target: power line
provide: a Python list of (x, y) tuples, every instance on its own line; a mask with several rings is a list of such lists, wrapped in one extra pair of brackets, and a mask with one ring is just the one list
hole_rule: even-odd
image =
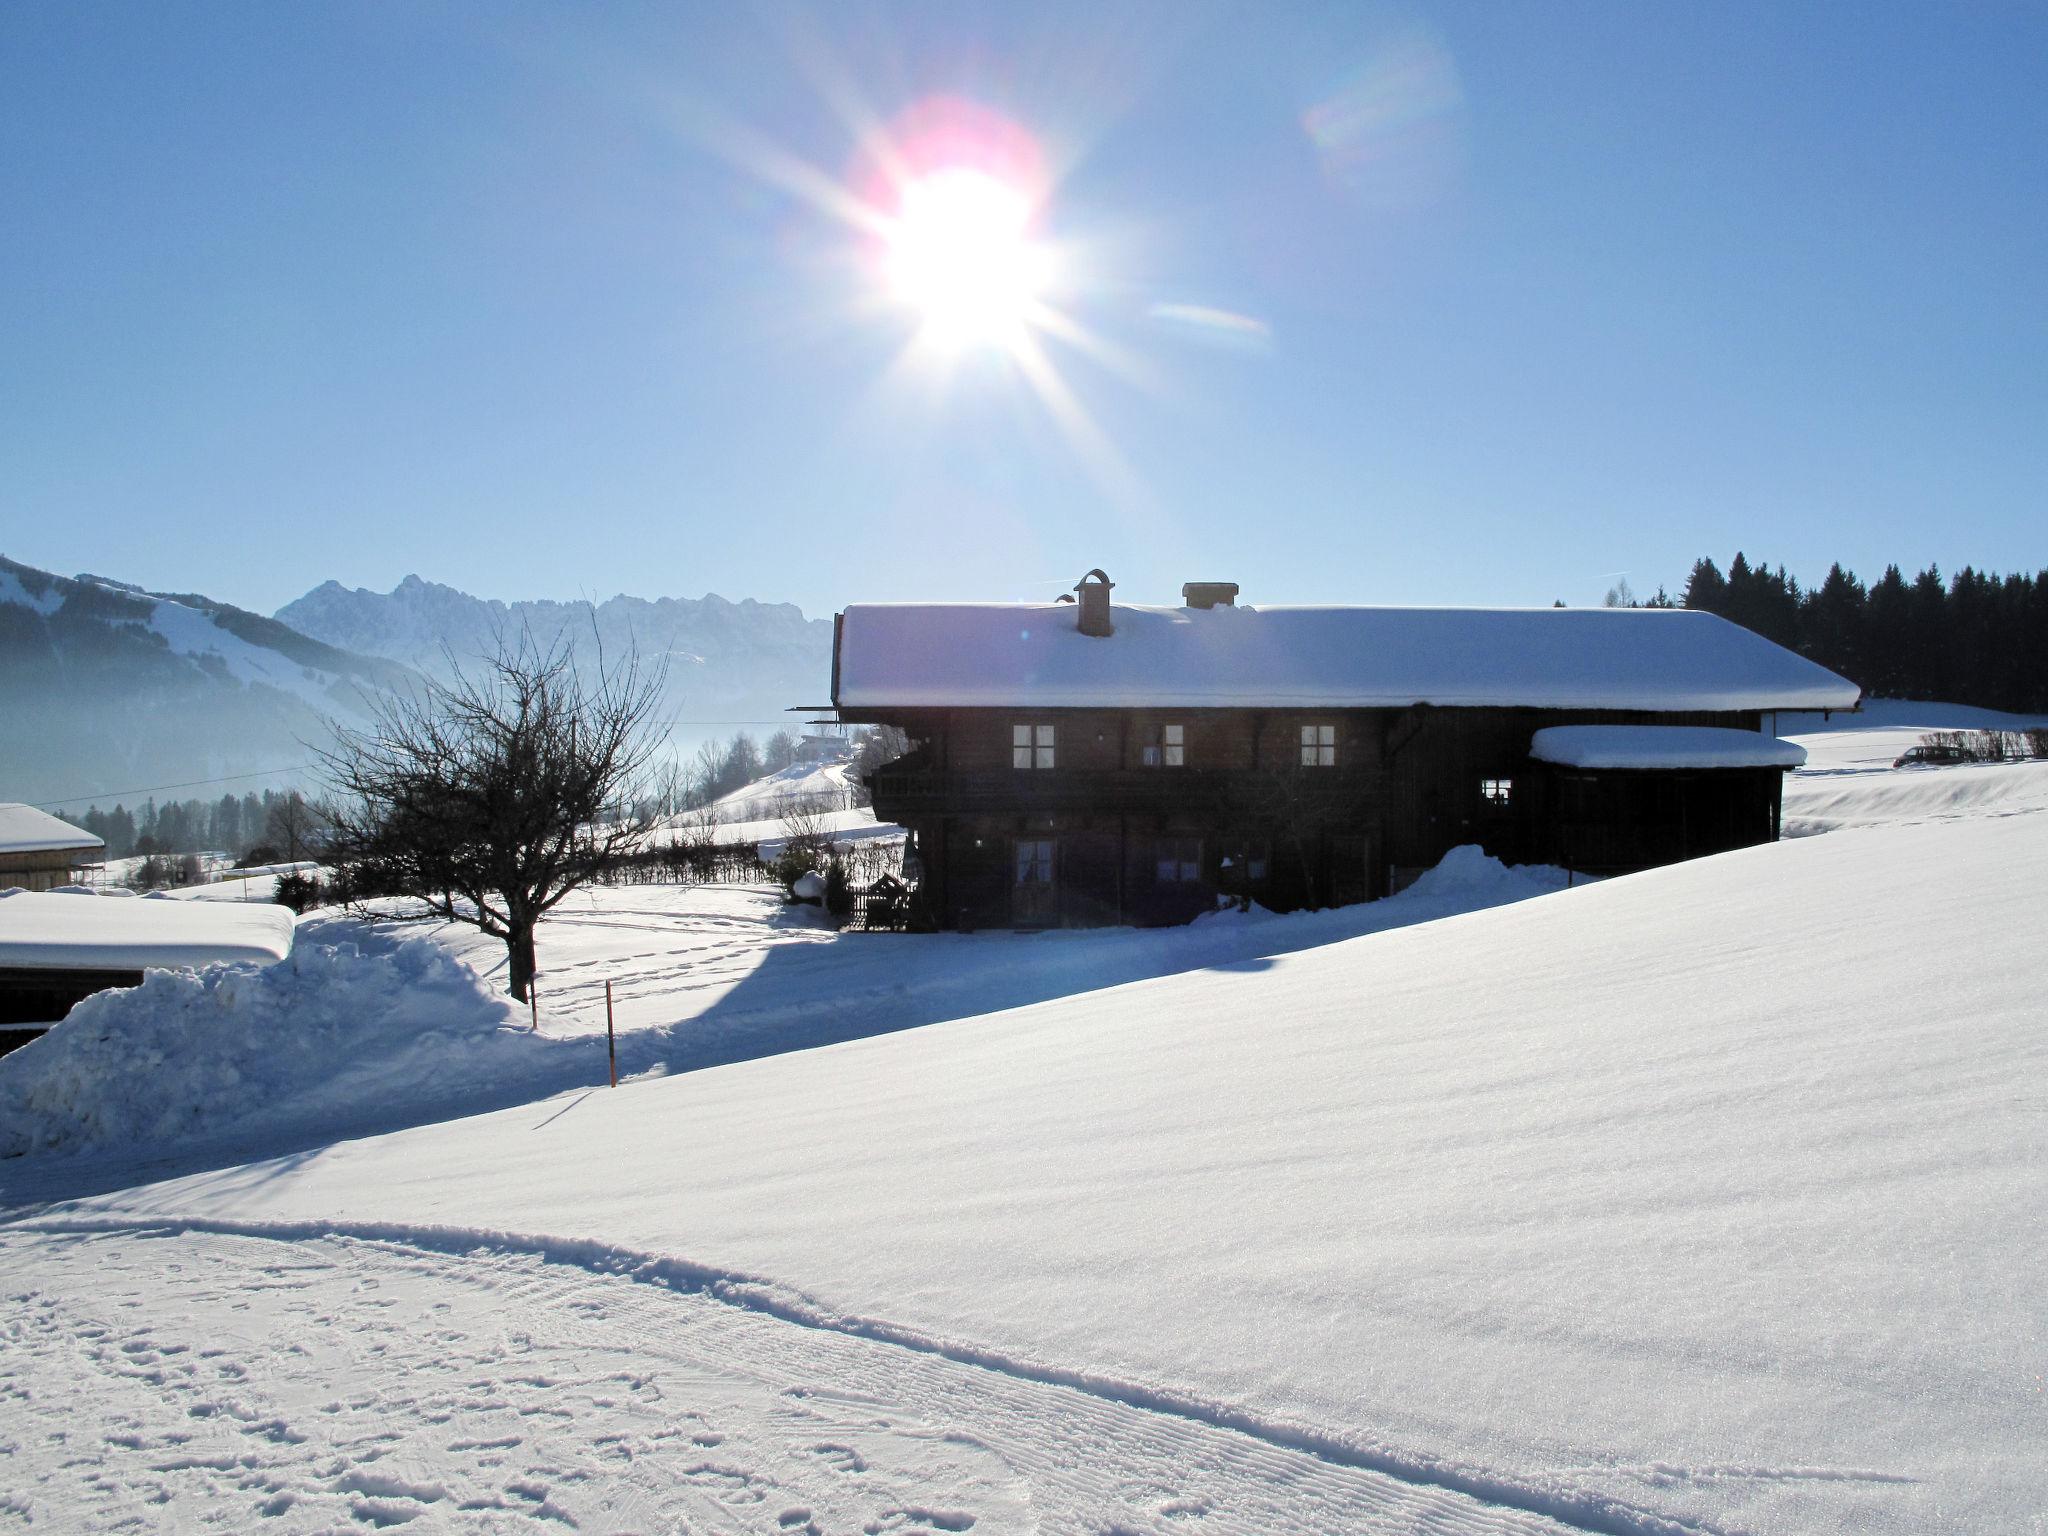
[[(209, 786), (307, 771), (320, 767), (319, 763), (302, 763), (241, 774), (110, 791), (100, 791), (28, 802), (47, 810), (74, 803), (79, 800), (117, 799), (124, 796), (149, 794), (174, 789)], [(647, 722), (655, 726), (787, 726), (787, 720), (668, 720)]]
[(163, 790), (236, 782), (309, 770), (320, 765), (314, 763), (306, 763), (214, 778), (119, 790), (94, 792), (55, 799), (32, 802), (45, 809), (73, 803), (80, 799), (116, 798), (121, 796), (153, 793)]

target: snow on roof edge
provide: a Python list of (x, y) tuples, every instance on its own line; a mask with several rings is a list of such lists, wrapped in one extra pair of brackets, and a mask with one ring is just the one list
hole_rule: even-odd
[(841, 612), (834, 703), (845, 708), (1030, 707), (1229, 707), (1400, 708), (1412, 705), (1643, 710), (1850, 710), (1862, 697), (1858, 685), (1745, 628), (1702, 610), (1304, 605), (1187, 607), (1112, 604), (1113, 635), (1078, 638), (1071, 623), (1015, 624), (1036, 615), (1049, 620), (1077, 611), (1070, 603), (855, 603)]
[(19, 802), (0, 802), (0, 854), (103, 849), (106, 845), (101, 838), (32, 805)]
[(1638, 725), (1581, 725), (1542, 728), (1531, 738), (1530, 757), (1553, 765), (1594, 770), (1652, 770), (1774, 768), (1791, 769), (1805, 765), (1807, 750), (1793, 741), (1725, 727)]

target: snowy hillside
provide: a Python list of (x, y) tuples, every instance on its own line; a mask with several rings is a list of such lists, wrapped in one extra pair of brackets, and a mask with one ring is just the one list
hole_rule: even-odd
[(614, 660), (631, 652), (668, 665), (668, 693), (659, 713), (684, 724), (676, 726), (673, 739), (684, 749), (745, 724), (759, 736), (785, 722), (787, 709), (818, 701), (829, 691), (832, 633), (831, 619), (807, 619), (794, 605), (727, 600), (711, 593), (700, 599), (616, 596), (597, 602), (534, 600), (509, 603), (483, 599), (413, 575), (386, 594), (325, 583), (280, 609), (276, 617), (302, 632), (353, 651), (389, 658), (427, 673), (445, 674), (450, 652), (460, 662), (491, 652), (497, 635), (531, 633), (544, 647), (562, 638), (577, 646), (579, 656), (594, 659), (599, 645)]
[(773, 858), (788, 835), (792, 815), (838, 845), (877, 839), (901, 839), (904, 828), (881, 821), (862, 803), (850, 763), (798, 763), (742, 786), (701, 809), (670, 817), (654, 834), (656, 841), (708, 833), (721, 843), (758, 845), (764, 858)]
[(210, 778), (304, 764), (308, 743), (327, 740), (326, 719), (362, 720), (367, 696), (412, 684), (413, 673), (390, 662), (352, 654), (297, 633), (285, 624), (194, 594), (156, 594), (100, 577), (65, 578), (0, 558), (0, 711), (9, 725), (0, 735), (0, 780), (14, 796), (45, 800), (118, 791), (131, 786)]
[[(1209, 966), (915, 1029), (604, 1090), (20, 1213), (0, 1234), (17, 1287), (7, 1362), (18, 1508), (86, 1518), (159, 1496), (189, 1521), (269, 1512), (285, 1530), (400, 1519), (443, 1530), (552, 1518), (588, 1529), (1811, 1533), (2041, 1530), (2042, 1273), (2034, 1243), (2048, 1183), (2039, 987), (2048, 941), (2037, 917), (2048, 816), (2029, 810), (1810, 836), (1442, 921), (1303, 948), (1213, 949)], [(657, 921), (608, 939), (618, 957), (663, 951)], [(7, 1177), (18, 1202), (55, 1174), (31, 1166)]]

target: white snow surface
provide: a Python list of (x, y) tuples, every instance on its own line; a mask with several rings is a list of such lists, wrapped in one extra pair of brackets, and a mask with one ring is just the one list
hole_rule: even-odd
[(270, 962), (283, 958), (293, 948), (294, 918), (287, 908), (270, 904), (200, 906), (172, 901), (107, 900), (86, 888), (39, 893), (16, 889), (0, 894), (0, 966), (128, 970), (158, 967), (197, 967), (222, 962)]
[[(1227, 913), (1159, 934), (843, 936), (804, 926), (755, 890), (625, 887), (543, 928), (543, 1038), (602, 1083), (603, 976), (625, 976), (621, 1046), (637, 1081), (362, 1141), (307, 1145), (300, 1112), (261, 1132), (286, 1157), (139, 1186), (145, 1164), (36, 1155), (0, 1165), (0, 1251), (11, 1302), (0, 1327), (0, 1524), (98, 1529), (135, 1513), (164, 1528), (508, 1530), (1284, 1532), (2042, 1532), (2048, 1493), (2039, 1435), (2048, 1285), (2034, 1249), (2048, 1190), (2048, 1041), (2038, 1024), (2048, 823), (2036, 765), (1895, 772), (1871, 732), (1830, 732), (1786, 793), (1861, 796), (1846, 829), (1388, 932), (1344, 927), (1421, 893), (1441, 911), (1502, 878), (1465, 853), (1392, 902), (1299, 917)], [(1918, 789), (1996, 772), (2008, 788), (1987, 796)], [(1940, 799), (1888, 821), (1880, 802), (1903, 790)], [(420, 930), (353, 928), (367, 951)]]
[(850, 764), (839, 762), (821, 764), (799, 762), (764, 776), (712, 802), (708, 810), (717, 821), (755, 822), (785, 814), (791, 809), (839, 811), (849, 809), (857, 797)]
[(1221, 606), (1210, 610), (1113, 605), (1113, 636), (1081, 636), (1073, 604), (855, 604), (843, 612), (835, 703), (843, 707), (1213, 707), (1266, 705), (1307, 707), (1506, 706), (1667, 711), (1849, 709), (1860, 697), (1857, 685), (1718, 616), (1689, 610), (1330, 608)]
[(851, 764), (797, 763), (745, 785), (699, 810), (675, 814), (657, 826), (651, 838), (656, 844), (708, 830), (716, 842), (733, 845), (758, 844), (763, 858), (774, 858), (788, 838), (788, 818), (797, 813), (840, 848), (872, 839), (901, 839), (906, 835), (903, 826), (879, 821), (871, 809), (856, 804)]
[[(1047, 1449), (1053, 1429), (1108, 1406), (1376, 1477), (1337, 1506), (1288, 1505), (1281, 1467), (1210, 1479), (1205, 1529), (1487, 1530), (1508, 1519), (1616, 1533), (2038, 1531), (2048, 1491), (2039, 1445), (2047, 1282), (2035, 1248), (2048, 1171), (2038, 982), (2048, 945), (2036, 913), (2048, 818), (2027, 815), (1847, 832), (1734, 853), (1479, 913), (938, 1025), (330, 1147), (305, 1156), (26, 1210), (8, 1235), (57, 1246), (98, 1230), (166, 1235), (157, 1250), (216, 1272), (297, 1274), (317, 1319), (374, 1281), (409, 1316), (470, 1286), (498, 1298), (522, 1362), (407, 1377), (402, 1333), (372, 1331), (399, 1353), (343, 1401), (459, 1402), (458, 1384), (516, 1408), (513, 1378), (587, 1365), (507, 1460), (555, 1467), (543, 1493), (605, 1529), (645, 1528), (564, 1478), (569, 1437), (614, 1427), (591, 1376), (613, 1335), (577, 1356), (571, 1307), (687, 1334), (702, 1297), (827, 1345), (888, 1346), (905, 1364), (855, 1387), (772, 1355), (686, 1391), (664, 1357), (649, 1371), (686, 1408), (761, 1375), (861, 1422), (815, 1443), (896, 1450), (899, 1430), (995, 1449), (1013, 1472), (999, 1487), (962, 1468), (924, 1471), (924, 1529), (1170, 1529), (1179, 1486), (1143, 1478), (1108, 1491)], [(715, 1458), (669, 1451), (674, 1469), (717, 1465), (764, 1503), (728, 1526), (771, 1529), (801, 1481), (776, 1460), (789, 1421), (756, 1404)], [(397, 1511), (432, 1516), (474, 1484), (465, 1453), (428, 1447), (377, 1468)], [(33, 1316), (90, 1268), (11, 1255), (29, 1385), (47, 1354)], [(966, 1400), (935, 1411), (919, 1373), (957, 1364), (981, 1373), (989, 1403), (1029, 1403), (1030, 1430)], [(85, 1496), (52, 1449), (27, 1460), (58, 1507)], [(354, 1474), (344, 1460), (301, 1482), (328, 1498)], [(1385, 1502), (1389, 1489), (1438, 1499), (1426, 1516)], [(192, 1510), (232, 1508), (233, 1489), (193, 1497)], [(148, 1311), (122, 1324), (154, 1355)], [(1241, 915), (1217, 932), (1292, 923)]]
[(37, 1042), (0, 1061), (0, 1158), (27, 1152), (191, 1160), (406, 1126), (539, 1098), (606, 1078), (606, 1019), (616, 1026), (626, 1076), (663, 1074), (869, 1035), (1213, 963), (1254, 963), (1275, 952), (1531, 897), (1564, 883), (1550, 868), (1510, 869), (1466, 847), (1390, 902), (1295, 918), (1221, 912), (1190, 929), (1062, 935), (838, 935), (813, 908), (789, 908), (774, 888), (633, 886), (585, 892), (542, 927), (539, 1032), (479, 974), (503, 969), (504, 945), (471, 929), (311, 918), (302, 925), (291, 962), (262, 972), (216, 969), (95, 995)]
[(1729, 769), (1759, 767), (1795, 768), (1806, 762), (1806, 750), (1797, 744), (1757, 733), (1727, 728), (1630, 725), (1585, 725), (1541, 728), (1533, 734), (1530, 755), (1539, 761), (1586, 769)]
[(20, 853), (77, 849), (104, 849), (104, 842), (96, 836), (34, 806), (13, 802), (0, 802), (0, 853)]

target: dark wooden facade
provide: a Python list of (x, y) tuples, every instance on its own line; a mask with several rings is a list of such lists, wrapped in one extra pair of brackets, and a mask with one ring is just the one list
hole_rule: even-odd
[(144, 978), (141, 969), (86, 969), (0, 966), (0, 1056), (38, 1037), (52, 1025), (64, 1019), (77, 1003), (102, 989), (139, 986)]
[(1556, 768), (1528, 756), (1533, 733), (1552, 725), (1641, 724), (1760, 728), (1758, 712), (1661, 713), (1414, 707), (1406, 709), (842, 709), (842, 719), (899, 725), (913, 739), (913, 751), (870, 777), (876, 814), (911, 828), (917, 854), (919, 912), (937, 927), (1030, 927), (1180, 923), (1232, 896), (1282, 910), (1369, 900), (1397, 890), (1456, 846), (1474, 843), (1507, 862), (1552, 862), (1585, 872), (1614, 873), (1772, 840), (1778, 834), (1781, 770), (1597, 771)]

